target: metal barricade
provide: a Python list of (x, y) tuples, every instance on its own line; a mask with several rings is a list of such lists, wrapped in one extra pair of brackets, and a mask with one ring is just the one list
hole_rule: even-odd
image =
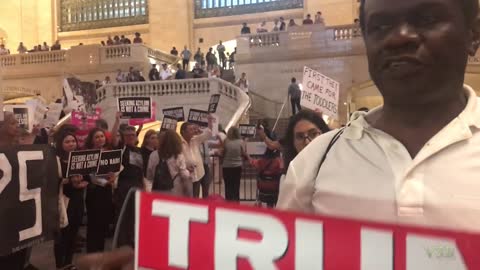
[[(257, 201), (257, 173), (255, 169), (245, 160), (242, 167), (242, 176), (240, 184), (240, 201)], [(220, 157), (216, 155), (211, 155), (211, 164), (210, 168), (211, 178), (212, 183), (210, 186), (210, 195), (219, 195), (225, 198), (225, 193), (224, 186), (222, 169)]]

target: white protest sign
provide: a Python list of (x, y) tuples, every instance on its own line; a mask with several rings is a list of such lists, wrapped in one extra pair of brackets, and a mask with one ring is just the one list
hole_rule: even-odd
[(338, 119), (338, 106), (339, 102), (340, 86), (338, 82), (310, 68), (306, 67), (304, 69), (303, 84), (303, 88), (301, 100), (301, 106), (314, 110), (318, 109), (324, 114), (335, 119)]
[(45, 121), (45, 126), (48, 127), (52, 127), (56, 125), (59, 122), (61, 113), (63, 109), (63, 104), (59, 103), (50, 103), (52, 104), (48, 105), (47, 117)]
[(34, 123), (33, 120), (33, 116), (34, 112), (31, 106), (23, 105), (12, 105), (8, 104), (4, 106), (5, 110), (6, 111), (11, 112), (15, 115), (14, 116), (18, 123), (19, 127), (23, 128), (31, 132), (33, 128)]

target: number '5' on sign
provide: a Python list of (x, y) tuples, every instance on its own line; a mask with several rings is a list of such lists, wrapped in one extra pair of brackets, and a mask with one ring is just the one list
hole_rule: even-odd
[[(27, 161), (39, 160), (43, 160), (44, 156), (42, 151), (20, 151), (17, 153), (18, 165), (18, 172), (19, 192), (18, 196), (20, 202), (25, 202), (33, 199), (35, 203), (35, 221), (32, 227), (19, 231), (19, 242), (39, 236), (42, 234), (42, 215), (41, 192), (41, 188), (28, 189)], [(1, 152), (0, 157), (0, 196), (7, 186), (12, 182), (13, 174), (12, 165), (5, 154)]]

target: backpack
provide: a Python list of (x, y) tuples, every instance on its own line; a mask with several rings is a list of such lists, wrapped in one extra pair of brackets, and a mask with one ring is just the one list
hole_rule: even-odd
[(168, 165), (166, 160), (161, 160), (158, 164), (155, 169), (155, 173), (154, 178), (152, 185), (152, 191), (169, 191), (173, 189), (174, 185), (174, 180), (177, 178), (178, 174), (176, 176), (172, 178), (172, 177), (169, 170)]

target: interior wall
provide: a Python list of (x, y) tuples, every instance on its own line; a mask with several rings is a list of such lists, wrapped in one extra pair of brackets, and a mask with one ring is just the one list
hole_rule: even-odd
[(0, 12), (0, 27), (6, 34), (5, 46), (13, 53), (16, 53), (19, 42), (23, 42), (30, 49), (34, 46), (44, 42), (44, 41), (50, 44), (53, 42), (53, 31), (52, 0), (9, 0), (7, 1), (2, 1), (2, 6)]
[(311, 14), (313, 20), (315, 14), (319, 11), (321, 11), (324, 18), (327, 26), (334, 25), (338, 25), (353, 24), (354, 19), (358, 17), (358, 5), (357, 0), (304, 0), (304, 15)]

